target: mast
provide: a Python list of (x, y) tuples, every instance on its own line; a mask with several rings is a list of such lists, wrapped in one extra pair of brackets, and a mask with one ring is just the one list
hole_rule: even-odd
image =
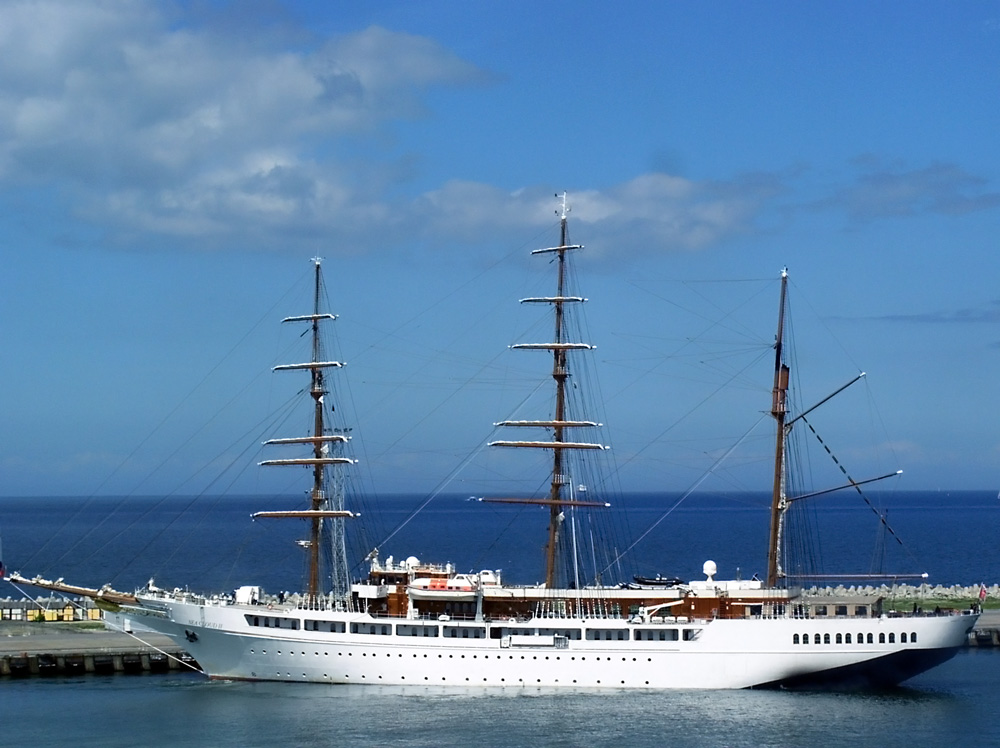
[[(311, 493), (311, 511), (322, 510), (325, 499), (324, 490), (324, 467), (321, 461), (326, 455), (326, 443), (319, 440), (324, 434), (323, 398), (326, 393), (323, 374), (323, 368), (316, 366), (311, 368), (311, 383), (310, 394), (314, 401), (314, 422), (313, 435), (317, 440), (313, 444), (313, 455), (317, 462), (312, 466), (313, 482)], [(310, 600), (316, 600), (319, 588), (319, 562), (321, 517), (312, 517), (310, 521), (309, 572), (307, 593)], [(320, 361), (319, 314), (320, 293), (321, 287), (320, 263), (315, 261), (313, 317), (311, 321), (312, 343), (312, 363)]]
[[(312, 314), (285, 318), (283, 322), (309, 322), (311, 329), (311, 358), (309, 362), (276, 366), (273, 370), (309, 370), (311, 378), (310, 395), (313, 400), (313, 423), (311, 436), (268, 440), (265, 444), (312, 444), (312, 454), (308, 457), (266, 460), (259, 464), (267, 466), (282, 466), (291, 465), (312, 467), (312, 480), (309, 510), (292, 512), (258, 512), (254, 517), (297, 517), (309, 520), (309, 535), (307, 543), (309, 553), (307, 595), (310, 602), (315, 602), (319, 595), (320, 585), (320, 558), (322, 522), (326, 518), (338, 523), (353, 514), (343, 511), (342, 496), (338, 490), (336, 506), (331, 506), (327, 492), (326, 466), (341, 464), (353, 464), (354, 460), (340, 456), (331, 456), (331, 447), (335, 450), (349, 439), (344, 433), (329, 434), (324, 419), (324, 399), (327, 392), (324, 380), (324, 369), (343, 367), (342, 362), (322, 360), (320, 323), (337, 319), (335, 315), (320, 312), (322, 282), (320, 258), (314, 258), (315, 275)], [(340, 540), (339, 546), (334, 547), (334, 570), (346, 569), (346, 555), (342, 533), (334, 533)], [(338, 587), (343, 585), (335, 584), (335, 593), (344, 594)]]
[(513, 441), (494, 441), (491, 446), (549, 449), (553, 451), (552, 471), (548, 497), (544, 499), (487, 499), (493, 501), (547, 505), (549, 509), (548, 531), (545, 549), (545, 586), (549, 588), (556, 586), (557, 553), (559, 548), (564, 508), (570, 506), (607, 507), (607, 503), (582, 501), (566, 495), (566, 487), (572, 483), (572, 476), (567, 474), (565, 450), (604, 450), (605, 446), (597, 443), (568, 441), (564, 438), (566, 429), (598, 426), (594, 421), (568, 420), (566, 410), (566, 390), (568, 377), (567, 354), (572, 351), (593, 349), (590, 344), (566, 341), (565, 319), (566, 305), (587, 301), (582, 297), (566, 295), (567, 253), (584, 247), (568, 243), (567, 219), (569, 210), (566, 193), (563, 193), (560, 214), (560, 244), (556, 247), (534, 250), (532, 254), (555, 254), (557, 267), (557, 288), (555, 296), (522, 299), (521, 303), (545, 303), (553, 305), (555, 319), (554, 340), (550, 343), (531, 343), (515, 344), (510, 348), (529, 350), (550, 350), (553, 354), (552, 377), (555, 383), (554, 417), (549, 420), (502, 421), (496, 426), (542, 428), (551, 430), (551, 440)]
[(775, 367), (771, 415), (776, 419), (776, 440), (770, 523), (767, 581), (767, 587), (776, 587), (781, 574), (780, 563), (781, 527), (786, 504), (785, 487), (785, 442), (787, 431), (785, 420), (787, 412), (787, 394), (790, 370), (784, 361), (783, 351), (784, 322), (786, 306), (787, 280), (787, 269), (782, 269), (778, 321), (775, 343)]
[[(562, 347), (564, 340), (564, 297), (566, 266), (567, 239), (567, 213), (566, 196), (564, 192), (560, 217), (560, 247), (557, 251), (557, 290), (556, 299), (553, 303), (555, 315), (555, 323), (552, 376), (556, 385), (553, 442), (563, 442), (565, 412), (565, 388), (568, 375), (566, 364), (566, 349)], [(563, 468), (563, 450), (558, 448), (553, 450), (553, 467), (549, 498), (551, 502), (546, 549), (546, 587), (554, 586), (556, 552), (563, 508), (561, 504), (563, 485), (567, 482)]]

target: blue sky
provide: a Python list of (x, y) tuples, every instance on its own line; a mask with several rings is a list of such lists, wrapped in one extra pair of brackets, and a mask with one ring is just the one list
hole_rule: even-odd
[[(305, 310), (311, 256), (323, 255), (340, 350), (348, 365), (342, 391), (368, 481), (379, 491), (430, 491), (458, 469), (520, 394), (511, 383), (539, 363), (505, 350), (532, 329), (534, 311), (518, 308), (517, 298), (551, 291), (550, 269), (527, 255), (557, 238), (556, 191), (570, 193), (572, 240), (585, 244), (578, 268), (609, 435), (623, 488), (685, 490), (770, 404), (767, 348), (773, 336), (779, 270), (789, 267), (805, 401), (818, 399), (862, 369), (869, 375), (826, 425), (839, 456), (861, 458), (858, 476), (902, 467), (902, 489), (1000, 488), (997, 365), (1000, 354), (1000, 2), (772, 3), (140, 2), (125, 0), (11, 0), (0, 5), (0, 221), (2, 231), (0, 469), (4, 495), (201, 491), (200, 478), (178, 486), (202, 462), (235, 460), (260, 419), (290, 385), (267, 374), (296, 340), (276, 320)], [(761, 364), (733, 397), (707, 397), (758, 357)], [(233, 480), (250, 493), (286, 488), (250, 471)], [(765, 490), (766, 471), (752, 469), (736, 486)], [(743, 351), (738, 362), (719, 352), (730, 344)], [(474, 474), (454, 489), (478, 493)]]

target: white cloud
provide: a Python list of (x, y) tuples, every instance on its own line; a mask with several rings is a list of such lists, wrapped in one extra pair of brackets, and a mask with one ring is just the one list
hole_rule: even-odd
[[(666, 174), (655, 173), (642, 175), (603, 190), (581, 189), (570, 193), (573, 221), (587, 225), (588, 245), (610, 251), (648, 251), (697, 250), (753, 230), (755, 218), (763, 205), (781, 190), (776, 179), (738, 179), (732, 182), (697, 182)], [(418, 199), (414, 209), (426, 220), (426, 229), (436, 235), (467, 241), (499, 229), (551, 225), (557, 201), (549, 187), (533, 187), (507, 192), (488, 185), (463, 181), (452, 181)], [(627, 236), (628, 246), (620, 245)]]
[[(479, 182), (452, 180), (415, 198), (386, 198), (398, 167), (389, 154), (344, 160), (345, 143), (361, 134), (382, 133), (396, 120), (424, 116), (426, 92), (434, 86), (482, 84), (489, 76), (430, 39), (376, 27), (303, 45), (301, 35), (275, 40), (244, 27), (236, 33), (222, 25), (195, 25), (166, 15), (158, 4), (133, 0), (16, 0), (0, 5), (0, 187), (52, 187), (68, 204), (68, 211), (100, 230), (101, 237), (127, 244), (141, 236), (144, 247), (159, 238), (180, 246), (286, 246), (289, 235), (299, 243), (358, 248), (416, 237), (434, 245), (469, 241), (519, 227), (542, 227), (554, 221), (553, 189), (535, 184), (512, 192)], [(601, 189), (582, 187), (571, 194), (575, 220), (587, 225), (588, 244), (598, 252), (697, 250), (754, 229), (757, 213), (781, 189), (776, 179), (742, 178), (727, 182), (703, 182), (653, 172)]]
[(364, 193), (364, 181), (330, 155), (328, 146), (342, 138), (375, 131), (397, 118), (421, 115), (421, 93), (431, 86), (477, 83), (486, 76), (431, 40), (375, 27), (323, 41), (308, 49), (280, 48), (263, 40), (228, 37), (211, 27), (186, 27), (159, 11), (160, 5), (132, 0), (16, 0), (0, 5), (0, 187), (53, 187), (69, 201), (73, 210), (114, 237), (147, 231), (176, 236), (229, 233), (242, 242), (258, 228), (294, 221), (306, 232), (336, 225), (350, 232), (350, 217), (381, 212), (377, 195)]
[(856, 159), (856, 165), (862, 169), (855, 183), (822, 204), (844, 208), (852, 218), (864, 220), (909, 216), (927, 213), (936, 214), (957, 215), (1000, 207), (1000, 193), (987, 191), (988, 182), (981, 177), (971, 174), (955, 164), (937, 163), (921, 168), (906, 168), (897, 164), (886, 164), (873, 156)]

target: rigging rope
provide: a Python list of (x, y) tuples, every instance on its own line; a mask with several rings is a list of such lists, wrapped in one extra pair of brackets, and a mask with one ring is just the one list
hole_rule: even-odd
[(904, 545), (901, 539), (896, 534), (888, 524), (884, 514), (878, 511), (858, 484), (850, 475), (836, 456), (822, 438), (805, 417), (800, 416), (799, 419), (805, 423), (835, 464), (857, 492), (862, 498), (864, 502), (878, 517), (885, 530), (896, 540), (899, 545)]
[(656, 520), (646, 531), (641, 534), (606, 566), (600, 571), (601, 575), (617, 563), (651, 532), (698, 488), (749, 436), (769, 414), (762, 414), (759, 419), (723, 454), (711, 466), (695, 483), (691, 485), (679, 499)]
[[(50, 535), (22, 564), (29, 565), (53, 543), (98, 497), (98, 492), (127, 465), (134, 460), (141, 450), (208, 381), (219, 369), (272, 314), (298, 284), (297, 281), (269, 308), (219, 360), (135, 447), (98, 485), (86, 498), (75, 511), (66, 518), (57, 530)], [(127, 500), (133, 497), (142, 483), (122, 497), (121, 501), (98, 524), (83, 535), (76, 538), (50, 566), (60, 564), (88, 537), (122, 508)], [(230, 401), (217, 410), (211, 421), (251, 387), (261, 374), (257, 374)], [(180, 446), (171, 456), (166, 458), (150, 473), (146, 476), (147, 479), (166, 464), (173, 455), (180, 451)], [(138, 519), (129, 524), (128, 530)], [(199, 431), (207, 427), (207, 422)], [(156, 508), (152, 507), (144, 515)], [(122, 530), (116, 537), (126, 531)]]

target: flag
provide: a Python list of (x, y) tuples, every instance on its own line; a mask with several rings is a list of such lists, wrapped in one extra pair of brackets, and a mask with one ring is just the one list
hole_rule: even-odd
[(2, 560), (0, 560), (0, 579), (3, 579), (5, 575), (5, 568), (3, 564)]
[(981, 583), (981, 586), (979, 592), (979, 599), (981, 603), (986, 600), (987, 594), (987, 590), (984, 584)]

